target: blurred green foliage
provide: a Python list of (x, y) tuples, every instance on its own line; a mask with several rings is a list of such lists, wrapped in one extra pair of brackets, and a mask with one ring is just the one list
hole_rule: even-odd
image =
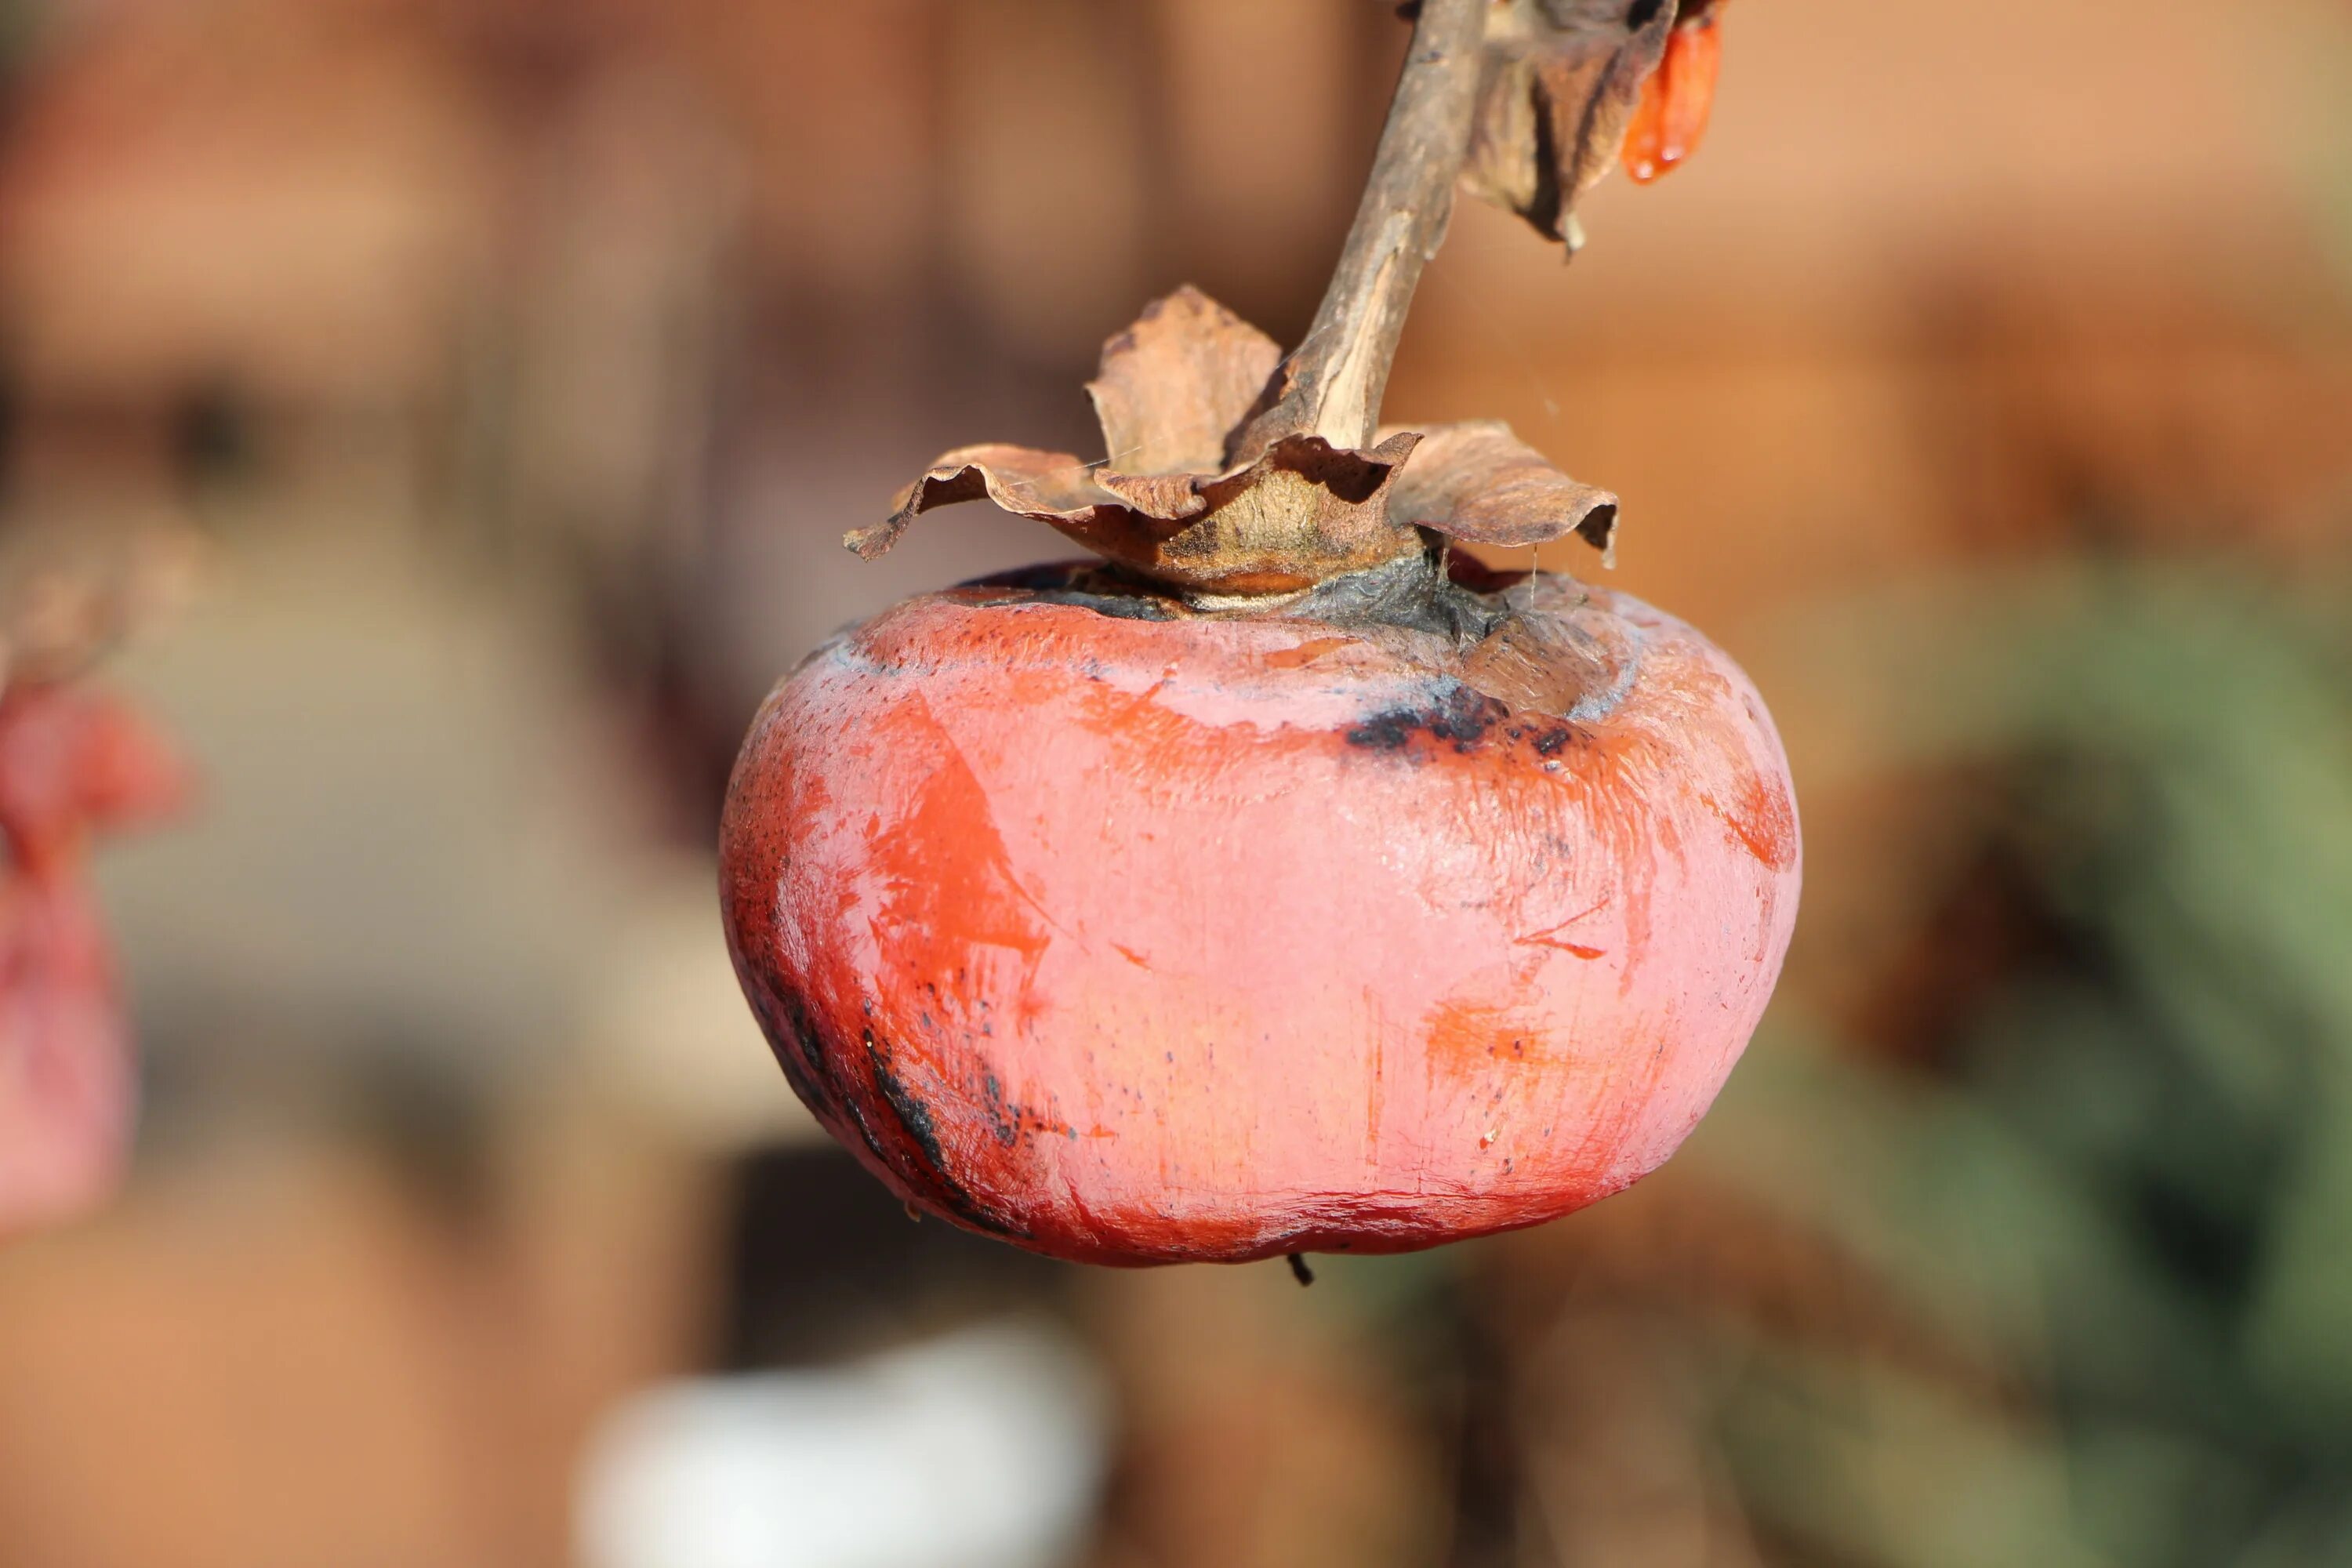
[(1814, 614), (1794, 637), (1819, 699), (1853, 720), (1856, 740), (1829, 765), (1855, 778), (1971, 782), (1972, 868), (1996, 867), (2005, 924), (2023, 932), (1949, 1017), (1926, 1070), (1887, 1066), (1780, 1011), (1689, 1155), (1795, 1224), (1834, 1237), (1990, 1370), (1981, 1380), (1908, 1367), (1873, 1350), (1720, 1321), (1699, 1348), (1745, 1504), (1760, 1522), (1840, 1562), (1911, 1567), (2274, 1568), (2352, 1562), (2352, 579), (2317, 574), (2292, 590), (2212, 570), (2105, 569), (1938, 584)]

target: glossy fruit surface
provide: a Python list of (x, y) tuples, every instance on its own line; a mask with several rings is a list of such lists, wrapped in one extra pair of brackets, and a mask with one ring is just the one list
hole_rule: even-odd
[(1719, 4), (1707, 6), (1670, 34), (1662, 63), (1645, 85), (1625, 138), (1622, 158), (1629, 176), (1638, 183), (1649, 184), (1664, 176), (1699, 150), (1710, 120), (1719, 78), (1722, 45)]
[(1097, 592), (1087, 570), (1062, 567), (912, 599), (822, 647), (768, 700), (740, 759), (722, 826), (722, 910), (740, 977), (792, 1083), (823, 1122), (908, 1202), (1060, 1258), (1120, 1264), (1258, 1258), (1296, 1250), (1400, 1251), (1553, 1218), (1631, 1184), (1679, 1145), (1719, 1089), (1769, 998), (1796, 917), (1800, 853), (1793, 798), (1780, 743), (1753, 687), (1697, 632), (1633, 600), (1549, 576), (1511, 583), (1461, 567), (1465, 584), (1388, 603), (1374, 590), (1278, 616), (1187, 616), (1151, 597)]

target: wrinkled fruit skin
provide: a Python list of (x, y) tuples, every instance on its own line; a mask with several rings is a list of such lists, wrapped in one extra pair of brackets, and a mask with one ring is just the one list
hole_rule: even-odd
[(912, 599), (822, 647), (769, 698), (739, 760), (722, 826), (722, 910), (739, 976), (791, 1082), (822, 1122), (905, 1200), (959, 1224), (1064, 1258), (1113, 1264), (1252, 1259), (1294, 1251), (1397, 1252), (1552, 1219), (1624, 1187), (1664, 1161), (1712, 1102), (1760, 1016), (1790, 941), (1801, 884), (1798, 827), (1784, 754), (1758, 694), (1730, 660), (1689, 627), (1631, 598), (1541, 576), (1480, 601), (1519, 609), (1483, 640), (1391, 625), (1271, 618), (1129, 619), (1039, 588), (974, 585)]

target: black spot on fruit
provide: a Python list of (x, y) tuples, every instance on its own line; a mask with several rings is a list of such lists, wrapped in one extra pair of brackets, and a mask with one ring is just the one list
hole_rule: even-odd
[(891, 1069), (889, 1057), (868, 1029), (863, 1042), (876, 1088), (921, 1156), (920, 1163), (895, 1158), (849, 1101), (852, 1117), (871, 1151), (912, 1186), (930, 1191), (951, 1214), (975, 1229), (1001, 1237), (1026, 1237), (1029, 1233), (988, 1213), (964, 1189), (946, 1173), (943, 1149), (930, 1108)]
[(819, 1118), (834, 1119), (839, 1116), (840, 1097), (804, 998), (792, 989), (754, 983), (745, 988), (756, 1017), (789, 1084)]
[(983, 1104), (998, 1142), (1009, 1149), (1018, 1142), (1021, 1131), (1021, 1110), (1019, 1107), (1008, 1107), (1003, 1098), (1000, 1082), (992, 1071), (982, 1075)]
[(877, 1089), (907, 1132), (919, 1149), (929, 1168), (936, 1173), (942, 1163), (942, 1152), (930, 1110), (894, 1072), (871, 1031), (866, 1032), (864, 1042)]
[(1418, 742), (1451, 744), (1456, 752), (1466, 753), (1475, 749), (1508, 715), (1509, 710), (1497, 700), (1457, 680), (1439, 681), (1433, 700), (1423, 705), (1389, 710), (1372, 715), (1346, 733), (1349, 744), (1378, 752), (1410, 752)]

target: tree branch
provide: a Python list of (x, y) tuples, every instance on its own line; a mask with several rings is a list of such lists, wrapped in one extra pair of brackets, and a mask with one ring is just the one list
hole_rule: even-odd
[(1285, 436), (1309, 432), (1346, 448), (1368, 446), (1377, 426), (1381, 400), (1419, 277), (1444, 240), (1476, 110), (1487, 0), (1424, 0), (1359, 211), (1314, 324), (1277, 376), (1278, 399), (1246, 426), (1228, 455), (1236, 461), (1255, 457)]

